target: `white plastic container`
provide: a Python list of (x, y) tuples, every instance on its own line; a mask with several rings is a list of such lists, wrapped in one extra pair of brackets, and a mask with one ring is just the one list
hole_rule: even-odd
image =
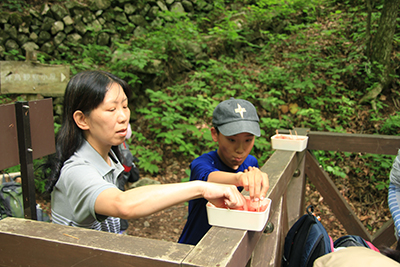
[[(213, 204), (209, 203), (206, 204), (207, 209), (208, 221), (210, 225), (243, 230), (256, 231), (262, 231), (264, 228), (269, 217), (271, 201), (268, 197), (260, 202), (261, 212), (253, 211), (234, 210), (223, 208), (216, 208)], [(254, 202), (251, 206), (258, 205), (258, 202)]]
[(278, 134), (271, 137), (272, 148), (275, 149), (279, 150), (298, 151), (302, 151), (307, 147), (308, 137), (308, 136), (287, 135), (283, 134)]

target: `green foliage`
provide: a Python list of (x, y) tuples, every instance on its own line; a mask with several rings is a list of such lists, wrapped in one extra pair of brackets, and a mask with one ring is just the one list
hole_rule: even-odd
[(5, 173), (9, 173), (20, 172), (20, 167), (18, 164), (17, 166), (13, 166), (5, 169), (4, 171)]
[(151, 174), (158, 173), (159, 169), (158, 166), (162, 161), (162, 155), (156, 151), (157, 147), (149, 148), (152, 142), (145, 137), (141, 132), (131, 131), (135, 139), (143, 145), (130, 145), (130, 150), (136, 157), (140, 159), (140, 160), (137, 164), (140, 169), (145, 171), (151, 173)]
[(255, 140), (253, 149), (252, 154), (256, 155), (257, 157), (258, 163), (260, 167), (263, 166), (267, 159), (272, 155), (274, 151), (272, 151), (271, 147), (271, 143), (263, 136), (266, 136), (264, 131), (262, 129), (260, 137), (256, 137)]
[(12, 100), (9, 95), (5, 94), (6, 95), (0, 95), (0, 105), (10, 103), (12, 102)]
[[(35, 187), (38, 193), (43, 194), (46, 192), (45, 188), (46, 182), (47, 181), (43, 179), (42, 171), (40, 167), (45, 161), (47, 159), (43, 158), (39, 158), (41, 159), (37, 159), (33, 160), (34, 176)], [(20, 165), (18, 165), (2, 170), (6, 173), (8, 173), (21, 172)]]
[(192, 59), (195, 54), (194, 52), (202, 48), (199, 43), (200, 41), (200, 33), (197, 25), (184, 13), (165, 11), (159, 12), (160, 23), (157, 25), (143, 37), (135, 39), (135, 45), (144, 51), (145, 50), (152, 53), (155, 59), (156, 59), (168, 62), (173, 62), (178, 65), (183, 64), (177, 59)]
[(45, 188), (47, 181), (48, 180), (43, 179), (42, 169), (39, 167), (43, 164), (44, 164), (47, 159), (45, 158), (41, 158), (33, 161), (34, 165), (34, 169), (35, 185), (36, 190), (41, 194), (43, 194), (46, 192)]
[(132, 74), (132, 69), (142, 70), (148, 63), (151, 59), (152, 51), (140, 49), (134, 46), (120, 43), (116, 42), (116, 48), (112, 58), (111, 58), (110, 51), (106, 51), (108, 52), (105, 57), (101, 62), (105, 62), (111, 59), (112, 65), (110, 63), (109, 70), (119, 77), (127, 81), (133, 87), (136, 83), (140, 83), (139, 77), (133, 73)]
[(25, 60), (25, 56), (24, 56), (20, 54), (21, 52), (17, 50), (11, 50), (7, 52), (3, 52), (5, 56), (6, 55), (7, 55), (9, 60), (20, 61)]
[(242, 30), (240, 26), (241, 25), (240, 21), (232, 19), (235, 15), (236, 12), (228, 11), (223, 19), (215, 24), (208, 32), (209, 35), (219, 39), (220, 38), (222, 39), (225, 47), (229, 50), (236, 50), (234, 47), (241, 43), (246, 43), (247, 45), (251, 45), (251, 43), (248, 43), (245, 37), (241, 34), (240, 34)]
[(348, 179), (349, 174), (362, 179), (367, 179), (369, 182), (369, 187), (378, 189), (379, 190), (387, 190), (389, 186), (389, 175), (395, 156), (390, 155), (368, 154), (362, 154), (360, 153), (356, 154), (345, 152), (343, 153), (331, 151), (313, 151), (313, 154), (321, 165), (323, 169), (333, 176), (342, 179)]
[[(377, 99), (371, 109), (364, 112), (368, 105), (361, 106), (358, 102), (365, 92), (373, 88), (379, 76), (372, 71), (375, 67), (365, 54), (366, 31), (365, 8), (350, 1), (257, 0), (253, 1), (214, 0), (214, 9), (207, 17), (197, 14), (193, 17), (183, 13), (165, 11), (159, 12), (159, 25), (152, 28), (142, 37), (126, 35), (108, 47), (92, 44), (75, 46), (55, 60), (42, 55), (41, 62), (55, 64), (70, 64), (72, 74), (89, 69), (105, 69), (128, 81), (131, 87), (142, 87), (147, 99), (133, 110), (144, 120), (147, 129), (134, 129), (134, 142), (129, 149), (141, 160), (138, 164), (143, 171), (157, 175), (165, 154), (170, 152), (177, 157), (184, 157), (190, 160), (205, 152), (216, 148), (210, 134), (212, 111), (220, 101), (233, 97), (247, 99), (256, 105), (261, 120), (262, 136), (257, 138), (252, 152), (262, 165), (272, 153), (269, 138), (274, 134), (276, 129), (302, 127), (317, 131), (346, 132), (360, 131), (399, 136), (400, 114), (397, 110), (387, 119), (382, 111), (390, 108), (387, 101)], [(342, 167), (347, 156), (343, 153), (316, 151), (315, 155), (325, 170), (334, 176), (344, 180), (347, 174)], [(390, 158), (369, 156), (362, 160), (378, 163), (373, 166), (366, 165), (374, 175), (367, 176), (378, 189), (387, 188), (387, 178), (383, 179)], [(371, 34), (376, 31), (380, 13), (376, 6), (372, 15)], [(9, 51), (7, 55), (19, 60), (24, 59), (17, 51)], [(150, 68), (159, 63), (156, 74), (143, 75)], [(297, 105), (294, 110), (283, 111), (282, 106)], [(163, 80), (153, 87), (146, 81)], [(399, 34), (395, 34), (394, 45), (398, 47)], [(394, 99), (399, 99), (399, 93), (393, 92)], [(7, 96), (0, 96), (0, 101), (7, 101)], [(7, 1), (16, 5), (22, 1)], [(356, 175), (362, 175), (361, 169), (356, 171)], [(398, 83), (399, 76), (393, 76)]]
[(3, 8), (9, 9), (9, 10), (13, 11), (17, 11), (22, 13), (25, 8), (29, 7), (30, 6), (26, 4), (25, 1), (21, 0), (4, 0), (2, 4), (3, 4)]
[(343, 163), (343, 158), (339, 156), (340, 155), (335, 152), (331, 151), (313, 151), (313, 153), (317, 160), (323, 167), (324, 170), (331, 174), (342, 178), (346, 178), (346, 174), (340, 166), (338, 166), (339, 163)]
[(383, 120), (382, 128), (381, 129), (382, 133), (390, 135), (391, 134), (395, 134), (399, 135), (400, 133), (400, 111), (397, 111), (396, 113)]
[[(365, 166), (364, 166), (368, 171), (365, 178), (369, 178), (370, 182), (374, 186), (379, 190), (388, 189), (390, 180), (389, 182), (388, 176), (389, 178), (391, 168), (395, 158), (395, 156), (382, 155), (374, 154), (367, 154), (361, 156)], [(365, 169), (363, 172), (365, 173)]]
[[(147, 107), (136, 110), (143, 114), (145, 118), (151, 126), (149, 130), (153, 132), (155, 141), (162, 142), (168, 145), (173, 144), (172, 148), (172, 152), (181, 154), (188, 156), (197, 157), (204, 147), (208, 147), (207, 143), (211, 141), (211, 137), (208, 133), (208, 129), (203, 127), (205, 117), (204, 110), (212, 111), (215, 106), (213, 100), (204, 98), (200, 93), (199, 95), (182, 97), (182, 87), (178, 85), (165, 91), (155, 91), (148, 89), (146, 91), (151, 101)], [(203, 116), (197, 116), (197, 114), (203, 114)]]
[(187, 177), (181, 179), (181, 182), (186, 182), (190, 181), (190, 176), (191, 170), (189, 169), (185, 169), (185, 174), (186, 172)]

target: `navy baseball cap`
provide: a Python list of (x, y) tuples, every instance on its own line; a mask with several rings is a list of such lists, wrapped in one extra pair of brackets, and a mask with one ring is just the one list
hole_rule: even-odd
[(226, 136), (231, 136), (245, 132), (250, 133), (258, 137), (260, 134), (259, 118), (256, 111), (255, 107), (249, 101), (241, 99), (231, 98), (222, 102), (216, 107), (213, 113), (213, 117), (212, 122), (214, 127), (218, 128), (219, 132)]

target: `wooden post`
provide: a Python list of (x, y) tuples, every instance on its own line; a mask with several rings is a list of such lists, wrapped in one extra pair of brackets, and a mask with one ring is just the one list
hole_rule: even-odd
[(34, 181), (32, 147), (31, 140), (31, 136), (29, 114), (29, 106), (28, 102), (17, 102), (15, 106), (16, 112), (16, 120), (17, 124), (18, 134), (19, 156), (21, 169), (22, 187), (23, 195), (24, 215), (26, 219), (32, 219), (37, 220), (36, 208), (35, 185)]

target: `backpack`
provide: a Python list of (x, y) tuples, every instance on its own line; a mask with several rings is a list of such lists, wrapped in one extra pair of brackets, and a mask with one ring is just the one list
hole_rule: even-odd
[(356, 235), (346, 235), (339, 238), (335, 241), (334, 242), (334, 248), (345, 247), (357, 246), (369, 248), (377, 252), (380, 252), (371, 242), (367, 241), (361, 237)]
[(301, 217), (296, 222), (290, 229), (285, 239), (282, 263), (282, 267), (312, 267), (315, 260), (319, 257), (334, 251), (338, 248), (343, 248), (353, 246), (359, 246), (369, 248), (378, 252), (380, 251), (371, 243), (356, 235), (346, 235), (339, 238), (334, 242), (318, 219), (314, 215), (314, 208), (311, 204), (306, 210), (307, 213)]
[(131, 183), (135, 182), (139, 180), (140, 176), (139, 170), (135, 164), (135, 162), (139, 162), (139, 159), (132, 155), (131, 151), (129, 150), (129, 146), (125, 141), (119, 145), (119, 149), (121, 153), (122, 157), (122, 162), (121, 162), (124, 168), (124, 170), (118, 178), (118, 188), (123, 191), (124, 191), (124, 187), (126, 182), (130, 182)]
[(13, 180), (6, 182), (3, 174), (3, 181), (0, 187), (0, 220), (7, 217), (13, 217), (24, 218), (23, 197), (22, 191), (22, 187), (20, 183), (17, 183)]
[(290, 229), (285, 239), (282, 263), (282, 267), (311, 267), (316, 259), (321, 256), (331, 252), (334, 250), (333, 241), (322, 224), (320, 222), (314, 215), (314, 208), (311, 204), (306, 210), (307, 213), (301, 217), (296, 222)]

